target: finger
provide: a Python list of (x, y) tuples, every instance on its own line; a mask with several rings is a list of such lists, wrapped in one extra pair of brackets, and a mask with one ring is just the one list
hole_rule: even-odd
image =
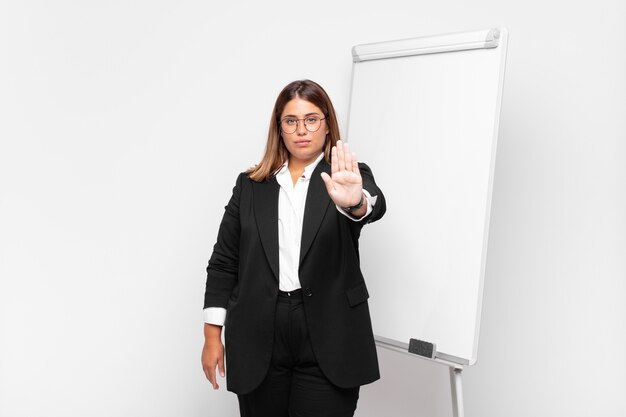
[(334, 184), (331, 178), (326, 172), (322, 172), (321, 174), (322, 180), (323, 180), (329, 195), (330, 197), (335, 191), (335, 189)]
[(340, 171), (344, 171), (345, 169), (345, 156), (343, 147), (343, 143), (340, 139), (337, 143), (338, 164), (338, 170)]
[(335, 188), (335, 184), (328, 174), (324, 172), (322, 172), (322, 181), (324, 181), (324, 185), (326, 186), (326, 191), (332, 201), (333, 197), (337, 192)]
[(348, 171), (352, 171), (353, 166), (352, 159), (352, 154), (350, 151), (349, 145), (350, 144), (346, 143), (343, 150), (344, 150), (345, 168)]
[(210, 366), (208, 372), (209, 373), (208, 378), (213, 387), (214, 390), (217, 390), (219, 387), (216, 380), (215, 368), (214, 366)]
[(352, 171), (358, 175), (360, 178), (360, 172), (358, 164), (358, 161), (356, 153), (353, 152), (352, 155)]
[(338, 160), (337, 147), (335, 146), (334, 145), (331, 151), (331, 174), (337, 173), (338, 169)]
[(224, 361), (223, 356), (219, 359), (218, 360), (218, 370), (221, 377), (224, 378), (225, 376), (225, 372)]

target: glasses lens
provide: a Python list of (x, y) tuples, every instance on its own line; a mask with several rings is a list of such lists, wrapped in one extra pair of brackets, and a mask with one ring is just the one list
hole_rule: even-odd
[(281, 121), (281, 130), (285, 133), (289, 134), (294, 133), (297, 128), (298, 121), (295, 119), (285, 119)]
[(316, 132), (320, 128), (321, 124), (321, 122), (320, 118), (316, 117), (309, 117), (304, 120), (305, 125), (308, 131), (312, 132)]

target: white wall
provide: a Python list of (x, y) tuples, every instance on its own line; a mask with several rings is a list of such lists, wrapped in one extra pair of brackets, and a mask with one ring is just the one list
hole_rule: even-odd
[[(294, 79), (310, 77), (326, 87), (345, 121), (351, 65), (350, 49), (353, 44), (505, 25), (511, 31), (494, 193), (494, 203), (478, 364), (465, 371), (465, 399), (467, 416), (620, 416), (625, 414), (626, 290), (626, 25), (626, 4), (620, 0), (601, 0), (591, 3), (545, 1), (320, 1), (310, 4), (279, 2), (134, 1), (32, 1), (0, 1), (0, 416), (166, 416), (237, 415), (236, 398), (224, 390), (211, 392), (199, 366), (204, 269), (236, 174), (259, 160), (272, 104), (281, 87)], [(450, 416), (448, 372), (428, 362), (381, 350), (383, 380), (363, 389), (357, 416)], [(398, 138), (380, 138), (400, 148)]]

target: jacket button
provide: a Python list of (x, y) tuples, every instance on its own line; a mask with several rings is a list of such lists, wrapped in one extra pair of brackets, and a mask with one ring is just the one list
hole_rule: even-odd
[(313, 293), (311, 289), (309, 288), (305, 288), (304, 291), (303, 290), (305, 296), (310, 297), (314, 294)]

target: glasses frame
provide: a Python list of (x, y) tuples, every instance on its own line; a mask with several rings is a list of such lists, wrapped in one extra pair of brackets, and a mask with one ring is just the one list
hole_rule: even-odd
[[(300, 120), (304, 124), (305, 128), (308, 132), (314, 133), (318, 131), (321, 127), (321, 122), (319, 125), (317, 129), (313, 130), (310, 129), (305, 120), (314, 116), (309, 116), (311, 117), (301, 118), (303, 119), (289, 117), (281, 119), (279, 122), (279, 127), (282, 132), (286, 134), (292, 134), (296, 132), (298, 128)], [(295, 119), (297, 121), (294, 130), (290, 132), (284, 130), (282, 126), (283, 121), (288, 120), (293, 120)], [(329, 117), (327, 116), (324, 117), (319, 119), (319, 121), (325, 120)]]

